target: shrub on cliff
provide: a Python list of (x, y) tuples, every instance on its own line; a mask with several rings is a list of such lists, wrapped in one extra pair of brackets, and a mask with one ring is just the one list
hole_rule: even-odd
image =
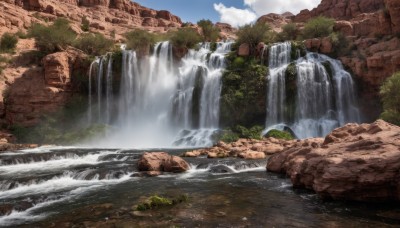
[(400, 72), (397, 72), (392, 76), (385, 81), (381, 87), (380, 92), (383, 104), (383, 113), (381, 114), (381, 118), (388, 122), (395, 124), (400, 126)]
[(321, 16), (311, 19), (306, 23), (302, 32), (302, 38), (305, 39), (317, 38), (329, 36), (333, 31), (334, 21), (333, 19)]
[(77, 40), (74, 41), (73, 46), (81, 50), (90, 55), (98, 56), (103, 55), (112, 50), (114, 46), (114, 42), (111, 40), (107, 39), (104, 35), (97, 33), (93, 34), (93, 33), (82, 34)]
[(144, 55), (149, 53), (150, 49), (156, 42), (156, 38), (155, 34), (149, 32), (144, 30), (138, 29), (132, 31), (125, 34), (127, 49), (132, 49), (138, 52), (139, 54)]
[(18, 42), (18, 37), (15, 35), (8, 33), (4, 33), (1, 38), (0, 41), (0, 52), (11, 52), (15, 49), (16, 45)]
[(240, 27), (237, 33), (237, 38), (236, 43), (241, 44), (245, 43), (249, 44), (250, 48), (250, 53), (251, 55), (255, 54), (256, 48), (259, 43), (262, 42), (266, 41), (268, 38), (268, 33), (269, 33), (271, 29), (269, 25), (262, 23), (254, 23), (256, 24), (251, 24)]
[(82, 30), (88, 32), (90, 29), (90, 22), (87, 18), (86, 16), (82, 18), (81, 27)]
[(34, 38), (36, 43), (36, 47), (42, 52), (46, 54), (54, 53), (55, 52), (64, 50), (68, 46), (72, 44), (76, 37), (76, 33), (72, 30), (67, 19), (61, 18), (57, 18), (52, 25), (48, 26), (43, 25), (39, 24), (35, 24), (29, 29), (28, 34), (29, 36)]
[(171, 41), (173, 46), (177, 48), (184, 48), (191, 49), (195, 47), (202, 40), (200, 35), (199, 35), (195, 29), (191, 28), (182, 28), (172, 34), (170, 38)]
[(198, 21), (197, 24), (202, 30), (202, 40), (205, 42), (216, 42), (218, 38), (219, 34), (219, 29), (216, 27), (215, 27), (213, 23), (209, 20), (201, 19), (203, 20)]
[(285, 25), (282, 27), (282, 31), (283, 32), (279, 33), (279, 39), (282, 41), (292, 40), (296, 40), (299, 34), (299, 31), (295, 23), (290, 23)]

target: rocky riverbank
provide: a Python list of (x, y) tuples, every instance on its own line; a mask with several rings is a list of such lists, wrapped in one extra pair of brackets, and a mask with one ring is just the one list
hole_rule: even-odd
[(400, 127), (379, 120), (371, 124), (348, 124), (345, 126), (337, 129), (327, 136), (322, 143), (317, 143), (292, 147), (270, 157), (267, 166), (268, 171), (282, 173), (286, 173), (290, 178), (294, 187), (298, 187), (311, 189), (324, 198), (329, 198), (345, 200), (368, 201), (400, 201)]

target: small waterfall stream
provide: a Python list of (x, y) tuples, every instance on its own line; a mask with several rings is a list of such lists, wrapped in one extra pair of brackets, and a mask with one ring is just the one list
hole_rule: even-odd
[[(219, 104), (221, 89), (221, 78), (225, 65), (225, 55), (231, 50), (231, 43), (217, 43), (216, 51), (212, 51), (209, 43), (202, 44), (199, 50), (189, 50), (188, 54), (179, 62), (174, 61), (172, 53), (172, 45), (168, 42), (161, 42), (156, 44), (152, 55), (139, 58), (134, 50), (122, 50), (122, 59), (120, 85), (117, 92), (113, 90), (113, 80), (116, 76), (112, 74), (113, 60), (111, 55), (104, 56), (97, 60), (97, 75), (96, 80), (97, 86), (97, 122), (113, 126), (112, 135), (99, 144), (103, 146), (124, 147), (163, 147), (180, 146), (191, 147), (208, 146), (212, 144), (211, 136), (219, 129)], [(94, 104), (90, 104), (90, 109), (94, 109)], [(92, 121), (96, 119), (90, 115)]]
[[(350, 122), (360, 122), (360, 114), (358, 108), (355, 94), (354, 83), (349, 73), (345, 71), (342, 65), (339, 61), (324, 55), (315, 53), (308, 53), (303, 57), (293, 60), (290, 59), (292, 50), (290, 41), (273, 45), (270, 49), (269, 60), (270, 72), (268, 76), (267, 109), (266, 128), (263, 133), (266, 133), (272, 129), (282, 130), (288, 127), (293, 131), (298, 138), (320, 137), (326, 135), (335, 128)], [(295, 70), (295, 78), (290, 78), (291, 71)]]

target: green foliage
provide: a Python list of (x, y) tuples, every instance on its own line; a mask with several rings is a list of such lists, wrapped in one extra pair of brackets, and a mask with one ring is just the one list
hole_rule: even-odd
[(238, 125), (237, 127), (236, 125), (235, 131), (238, 132), (240, 138), (256, 139), (261, 140), (262, 138), (262, 136), (263, 126), (257, 125), (250, 128), (248, 128)]
[(317, 38), (329, 36), (333, 31), (334, 21), (333, 19), (321, 16), (311, 19), (306, 23), (302, 32), (302, 36), (304, 39)]
[(282, 31), (283, 32), (279, 33), (279, 38), (283, 41), (292, 40), (296, 40), (299, 33), (299, 31), (295, 23), (290, 23), (285, 25), (282, 27)]
[(85, 125), (77, 125), (76, 121), (80, 119), (87, 110), (87, 101), (84, 97), (76, 96), (64, 107), (64, 109), (56, 113), (50, 114), (42, 117), (41, 121), (35, 127), (25, 127), (18, 125), (19, 124), (11, 126), (10, 130), (17, 138), (19, 143), (55, 144), (71, 144), (80, 142), (105, 133), (108, 129), (108, 126), (98, 124), (89, 126)]
[(148, 198), (148, 199), (141, 203), (137, 205), (136, 210), (140, 211), (144, 211), (149, 210), (161, 208), (171, 206), (188, 201), (188, 196), (184, 194), (172, 199), (155, 195)]
[(329, 36), (330, 39), (332, 43), (333, 48), (333, 57), (335, 57), (349, 54), (351, 51), (350, 43), (346, 37), (346, 36), (341, 33), (332, 32)]
[(199, 35), (195, 29), (191, 28), (182, 28), (172, 34), (171, 39), (171, 41), (174, 47), (179, 48), (184, 48), (191, 49), (193, 48), (202, 40), (200, 35)]
[(230, 130), (224, 130), (222, 134), (219, 139), (219, 140), (223, 141), (227, 143), (235, 142), (235, 141), (239, 140), (239, 135), (236, 133)]
[(76, 37), (76, 33), (72, 30), (67, 19), (61, 18), (57, 18), (51, 26), (46, 26), (39, 24), (35, 24), (29, 29), (28, 34), (29, 36), (34, 38), (36, 43), (36, 47), (42, 52), (46, 54), (54, 53), (55, 52), (64, 50), (68, 46), (72, 44)]
[(156, 42), (156, 37), (154, 34), (144, 30), (137, 29), (132, 31), (125, 34), (127, 48), (135, 50), (142, 55), (148, 54), (150, 50), (150, 49)]
[(397, 72), (389, 78), (384, 82), (380, 89), (380, 93), (383, 104), (383, 113), (381, 114), (381, 118), (388, 122), (395, 124), (400, 126), (400, 72)]
[(90, 22), (85, 15), (82, 19), (81, 25), (81, 29), (86, 32), (88, 32), (90, 29)]
[(214, 26), (214, 24), (209, 20), (201, 19), (203, 20), (198, 21), (197, 24), (202, 30), (202, 38), (203, 42), (216, 42), (218, 38), (220, 32), (218, 28)]
[(112, 50), (114, 46), (114, 42), (113, 41), (108, 39), (103, 35), (99, 33), (88, 33), (81, 35), (79, 38), (74, 41), (73, 46), (81, 50), (90, 55), (98, 56), (103, 55)]
[(24, 32), (21, 30), (20, 30), (16, 33), (14, 34), (21, 39), (25, 39), (28, 38), (28, 35)]
[[(306, 48), (303, 42), (293, 41), (291, 43), (291, 59), (294, 60), (300, 57), (303, 57), (307, 54)], [(300, 53), (300, 56), (299, 55)]]
[(256, 52), (256, 48), (259, 43), (262, 42), (266, 41), (268, 39), (268, 35), (271, 29), (269, 25), (262, 23), (256, 23), (254, 24), (249, 24), (239, 28), (238, 32), (237, 33), (237, 37), (238, 37), (236, 41), (239, 45), (245, 43), (249, 44), (250, 48), (250, 52), (253, 56)]
[(275, 130), (276, 129), (269, 131), (266, 136), (267, 137), (272, 137), (278, 139), (280, 139), (291, 140), (295, 138), (289, 133), (290, 132)]
[(0, 41), (0, 52), (13, 52), (16, 47), (17, 42), (18, 44), (18, 37), (15, 35), (8, 33), (4, 33), (1, 38)]
[(227, 57), (229, 59), (227, 68), (222, 77), (221, 108), (221, 125), (228, 127), (232, 127), (238, 124), (246, 127), (255, 125), (263, 122), (265, 117), (266, 107), (265, 90), (266, 92), (266, 76), (268, 71), (267, 67), (260, 65), (252, 59), (246, 59), (232, 55)]

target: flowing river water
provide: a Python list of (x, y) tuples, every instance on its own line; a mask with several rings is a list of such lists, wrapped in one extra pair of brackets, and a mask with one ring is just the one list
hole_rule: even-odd
[[(36, 149), (14, 152), (0, 153), (0, 227), (218, 227), (398, 227), (400, 223), (400, 208), (398, 204), (371, 204), (327, 201), (320, 199), (311, 191), (293, 189), (289, 180), (285, 176), (266, 172), (266, 159), (253, 161), (231, 158), (227, 159), (185, 158), (192, 168), (183, 174), (168, 174), (155, 177), (142, 177), (137, 170), (137, 162), (144, 151), (132, 150), (43, 147)], [(188, 202), (171, 207), (140, 213), (133, 213), (134, 206), (145, 198), (155, 194), (170, 197), (186, 194), (189, 198)], [(166, 150), (170, 153), (178, 155), (186, 150)]]

